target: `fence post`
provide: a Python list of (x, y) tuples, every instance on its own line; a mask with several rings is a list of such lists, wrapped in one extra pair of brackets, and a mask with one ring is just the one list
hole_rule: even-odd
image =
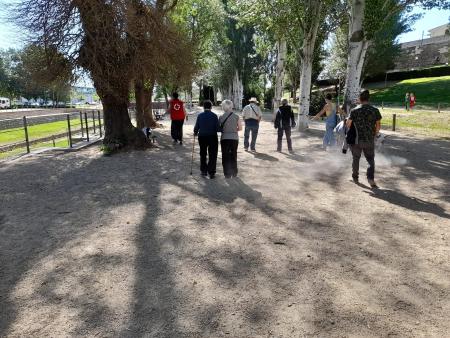
[(396, 129), (396, 114), (393, 114), (393, 121), (392, 130), (395, 131)]
[(92, 121), (93, 121), (94, 135), (96, 132), (96, 126), (95, 117), (95, 113), (96, 112), (92, 111)]
[(79, 115), (80, 113), (80, 118), (81, 130), (82, 138), (84, 138), (84, 129), (83, 120), (82, 113), (80, 110)]
[(52, 134), (52, 139), (53, 147), (56, 147), (55, 140), (54, 134), (53, 136)]
[(86, 139), (88, 143), (89, 141), (89, 128), (88, 123), (87, 114), (86, 112), (84, 113), (85, 117), (86, 133)]
[(68, 133), (69, 143), (69, 147), (71, 148), (73, 147), (72, 138), (71, 125), (70, 120), (70, 116), (71, 115), (67, 114), (67, 119)]
[(28, 129), (26, 116), (23, 116), (23, 125), (24, 129), (25, 137), (27, 152), (28, 153), (30, 153), (30, 147), (29, 140)]
[(384, 110), (384, 101), (382, 101), (382, 110)]
[(100, 137), (102, 137), (103, 136), (102, 129), (101, 117), (100, 110), (98, 110), (97, 113), (98, 113), (98, 117), (99, 129)]
[(442, 104), (438, 103), (438, 113), (441, 113), (441, 105)]

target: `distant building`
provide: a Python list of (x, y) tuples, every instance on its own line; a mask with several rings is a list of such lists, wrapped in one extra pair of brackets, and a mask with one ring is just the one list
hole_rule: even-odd
[(430, 30), (429, 31), (430, 38), (440, 37), (441, 36), (450, 35), (450, 24), (445, 24), (440, 26), (439, 26)]
[(450, 24), (446, 24), (429, 30), (429, 37), (419, 40), (403, 43), (400, 45), (401, 49), (401, 53), (395, 63), (395, 70), (407, 70), (442, 65), (448, 64), (450, 60)]

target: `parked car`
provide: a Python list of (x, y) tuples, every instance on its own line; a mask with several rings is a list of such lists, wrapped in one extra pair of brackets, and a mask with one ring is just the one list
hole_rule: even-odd
[(9, 99), (8, 98), (0, 97), (0, 109), (7, 109), (11, 107), (11, 104)]

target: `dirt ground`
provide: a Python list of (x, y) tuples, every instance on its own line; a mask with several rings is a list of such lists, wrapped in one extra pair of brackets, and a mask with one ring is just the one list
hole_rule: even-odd
[(244, 152), (240, 142), (238, 179), (224, 180), (219, 162), (218, 177), (214, 180), (200, 178), (196, 154), (194, 177), (189, 175), (193, 121), (185, 127), (185, 146), (172, 146), (167, 128), (159, 132), (159, 148), (104, 157), (96, 146), (74, 153), (48, 153), (4, 164), (0, 169), (0, 337), (9, 337), (284, 337), (450, 337), (450, 140), (420, 139), (395, 134), (388, 137), (382, 153), (377, 155), (377, 178), (381, 188), (377, 191), (350, 182), (350, 155), (320, 150), (323, 131), (320, 124), (312, 125), (308, 132), (294, 135), (295, 154), (277, 153), (275, 131), (269, 122), (262, 123), (256, 154)]

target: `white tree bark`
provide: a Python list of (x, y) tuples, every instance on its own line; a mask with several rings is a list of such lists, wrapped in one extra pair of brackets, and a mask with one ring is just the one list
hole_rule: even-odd
[(236, 69), (233, 76), (233, 80), (231, 86), (232, 96), (231, 100), (233, 101), (234, 108), (237, 110), (241, 110), (242, 108), (243, 88), (242, 79), (240, 78), (238, 70)]
[(371, 43), (364, 38), (363, 21), (364, 23), (364, 15), (366, 0), (351, 0), (351, 13), (349, 29), (349, 50), (347, 66), (347, 73), (344, 102), (347, 113), (350, 111), (351, 107), (355, 105), (357, 102), (361, 88), (361, 78), (366, 55), (367, 50), (370, 44)]
[(323, 19), (321, 14), (323, 5), (321, 1), (315, 1), (311, 3), (308, 15), (314, 19), (307, 31), (305, 31), (303, 43), (301, 59), (302, 63), (300, 79), (299, 111), (298, 120), (298, 128), (300, 131), (308, 129), (308, 118), (310, 106), (310, 98), (312, 78), (312, 72), (314, 53), (318, 30), (320, 23)]
[(278, 109), (281, 104), (281, 100), (283, 95), (284, 82), (285, 72), (285, 63), (287, 52), (287, 44), (286, 39), (282, 38), (277, 42), (277, 51), (278, 51), (276, 67), (276, 73), (275, 88), (273, 102), (273, 118), (275, 118), (275, 115)]

